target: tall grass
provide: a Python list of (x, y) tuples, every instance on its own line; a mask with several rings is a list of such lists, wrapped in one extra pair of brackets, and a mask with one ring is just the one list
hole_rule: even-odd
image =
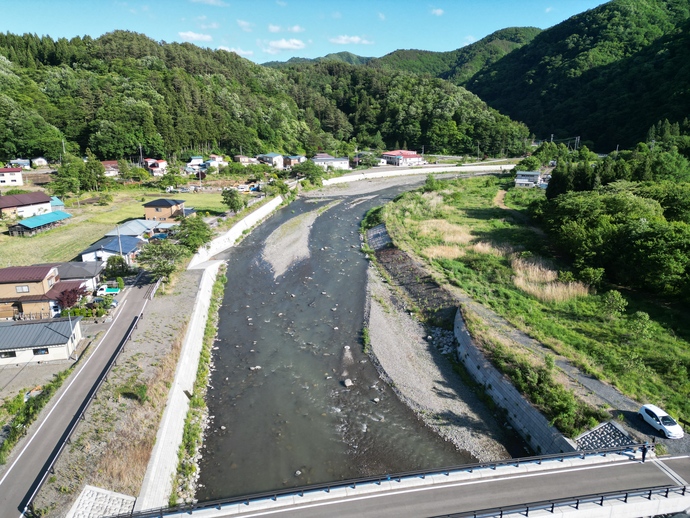
[(565, 302), (574, 298), (587, 296), (590, 292), (587, 286), (579, 282), (558, 282), (558, 271), (553, 269), (548, 261), (541, 258), (531, 258), (527, 259), (516, 256), (511, 259), (511, 265), (515, 274), (513, 280), (516, 287), (542, 301), (547, 302)]

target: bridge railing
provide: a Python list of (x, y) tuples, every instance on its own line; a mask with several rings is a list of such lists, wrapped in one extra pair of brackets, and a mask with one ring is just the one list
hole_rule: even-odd
[(600, 493), (570, 498), (564, 498), (507, 506), (435, 516), (434, 518), (483, 518), (506, 517), (512, 515), (529, 516), (529, 512), (540, 511), (547, 511), (555, 515), (558, 508), (567, 507), (578, 510), (581, 505), (592, 503), (603, 507), (606, 502), (613, 501), (628, 503), (630, 499), (639, 498), (651, 500), (654, 495), (666, 498), (673, 496), (685, 496), (690, 493), (690, 489), (686, 486), (655, 486), (651, 487), (631, 490)]
[(358, 485), (371, 484), (379, 484), (392, 481), (400, 482), (404, 479), (419, 478), (423, 479), (429, 476), (448, 475), (460, 473), (471, 473), (477, 470), (495, 470), (502, 466), (519, 466), (525, 464), (541, 464), (545, 461), (563, 462), (568, 459), (607, 456), (613, 454), (632, 454), (644, 445), (640, 443), (621, 447), (609, 448), (509, 459), (447, 467), (413, 471), (325, 483), (258, 493), (249, 495), (180, 505), (173, 507), (152, 509), (116, 515), (109, 518), (151, 518), (180, 513), (191, 514), (195, 512), (214, 508), (219, 510), (226, 506), (241, 504), (248, 505), (253, 502), (264, 501), (269, 499), (276, 500), (280, 497), (296, 495), (302, 496), (306, 493), (329, 492), (333, 490), (349, 488), (355, 489)]

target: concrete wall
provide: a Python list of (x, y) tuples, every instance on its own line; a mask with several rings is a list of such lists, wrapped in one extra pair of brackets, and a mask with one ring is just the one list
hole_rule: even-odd
[(460, 174), (482, 172), (495, 172), (508, 171), (513, 169), (515, 165), (507, 165), (502, 165), (455, 166), (445, 166), (421, 167), (414, 169), (360, 173), (358, 174), (350, 174), (335, 178), (324, 180), (323, 185), (325, 186), (362, 180), (374, 179), (410, 175), (424, 175), (442, 173), (455, 173)]
[(461, 311), (457, 310), (454, 329), (458, 343), (457, 354), (458, 358), (476, 382), (482, 384), (495, 403), (507, 411), (507, 418), (509, 422), (528, 443), (537, 454), (550, 454), (573, 451), (576, 449), (561, 433), (548, 423), (542, 414), (526, 400), (504, 376), (487, 360), (483, 354), (474, 344), (472, 338), (466, 328)]
[(200, 249), (193, 257), (190, 262), (188, 269), (192, 269), (217, 254), (231, 247), (242, 235), (244, 231), (250, 229), (279, 207), (283, 200), (281, 196), (276, 197), (240, 221), (227, 232), (221, 236), (213, 240), (208, 247)]

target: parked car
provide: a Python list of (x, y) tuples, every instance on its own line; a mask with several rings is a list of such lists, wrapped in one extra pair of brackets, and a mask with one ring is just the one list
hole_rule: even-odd
[(639, 417), (655, 429), (664, 435), (667, 439), (681, 439), (684, 435), (683, 430), (679, 424), (661, 408), (651, 404), (646, 404), (641, 407), (638, 413)]

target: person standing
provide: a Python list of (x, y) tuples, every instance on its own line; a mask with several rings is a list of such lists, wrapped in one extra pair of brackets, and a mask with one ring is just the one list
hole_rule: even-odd
[(642, 463), (646, 462), (645, 461), (648, 449), (648, 444), (649, 443), (645, 442), (641, 449), (642, 455)]

